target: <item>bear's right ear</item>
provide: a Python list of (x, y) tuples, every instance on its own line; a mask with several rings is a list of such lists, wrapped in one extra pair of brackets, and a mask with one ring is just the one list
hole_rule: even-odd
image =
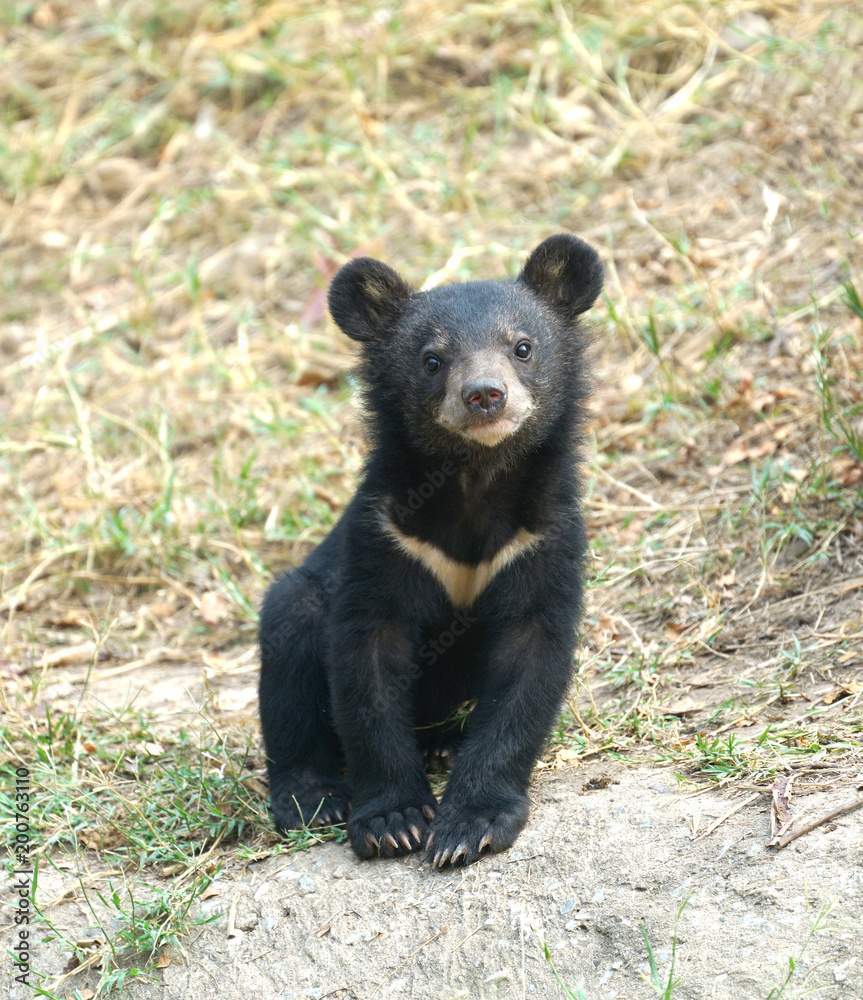
[(518, 278), (518, 282), (527, 286), (540, 298), (570, 319), (589, 309), (598, 296), (603, 284), (603, 266), (597, 253), (587, 242), (567, 234), (559, 234), (548, 238), (536, 247), (527, 260)]
[(379, 261), (365, 257), (351, 261), (340, 269), (331, 283), (328, 296), (328, 304), (331, 315), (343, 332), (353, 339), (363, 342), (370, 342), (384, 335), (390, 325), (413, 294), (413, 290), (393, 269)]

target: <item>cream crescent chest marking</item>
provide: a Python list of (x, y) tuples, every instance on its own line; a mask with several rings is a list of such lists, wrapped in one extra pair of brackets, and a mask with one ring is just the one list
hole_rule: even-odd
[(520, 528), (515, 534), (492, 558), (473, 565), (454, 560), (432, 543), (406, 534), (396, 527), (387, 516), (383, 514), (382, 523), (385, 531), (395, 542), (401, 551), (424, 566), (442, 586), (454, 606), (467, 608), (471, 606), (497, 574), (541, 541), (542, 536)]

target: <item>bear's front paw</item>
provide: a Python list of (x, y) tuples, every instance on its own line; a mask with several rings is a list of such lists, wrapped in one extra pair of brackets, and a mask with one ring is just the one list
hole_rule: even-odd
[(336, 776), (320, 776), (307, 771), (271, 778), (271, 803), (276, 829), (280, 832), (314, 826), (326, 826), (345, 821), (349, 811), (350, 799), (348, 785)]
[(347, 828), (353, 849), (360, 858), (403, 856), (422, 848), (427, 840), (430, 822), (434, 818), (437, 804), (430, 795), (427, 800), (421, 800), (412, 805), (402, 804), (392, 809), (368, 807), (357, 807), (352, 811), (348, 821)]
[(529, 810), (529, 800), (524, 796), (500, 806), (470, 806), (454, 803), (443, 803), (433, 824), (426, 844), (427, 850), (426, 860), (434, 866), (442, 867), (454, 864), (466, 865), (475, 862), (484, 852), (495, 853), (510, 848), (527, 821)]

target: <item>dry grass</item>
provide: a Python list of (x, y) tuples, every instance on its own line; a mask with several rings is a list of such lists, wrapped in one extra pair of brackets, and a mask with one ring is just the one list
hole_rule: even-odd
[[(759, 785), (789, 767), (840, 786), (860, 769), (863, 616), (861, 233), (863, 170), (863, 19), (854, 3), (515, 3), (302, 4), (50, 1), (13, 7), (0, 24), (0, 240), (4, 293), (0, 328), (1, 652), (6, 745), (25, 757), (57, 717), (96, 721), (99, 704), (139, 691), (135, 705), (158, 710), (149, 737), (176, 735), (183, 684), (194, 693), (184, 722), (234, 733), (234, 747), (254, 745), (255, 609), (268, 579), (324, 536), (351, 493), (364, 451), (346, 377), (351, 353), (324, 312), (325, 284), (349, 253), (371, 253), (392, 262), (417, 285), (515, 272), (529, 246), (561, 227), (594, 241), (608, 265), (607, 295), (594, 311), (600, 379), (588, 455), (587, 509), (596, 555), (581, 679), (547, 767), (599, 752), (668, 758), (688, 776)], [(261, 758), (245, 749), (241, 766), (254, 774)], [(69, 758), (87, 764), (79, 740)]]

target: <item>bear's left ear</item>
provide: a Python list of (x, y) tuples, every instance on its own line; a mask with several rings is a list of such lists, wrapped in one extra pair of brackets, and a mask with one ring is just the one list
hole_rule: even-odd
[(369, 258), (358, 258), (343, 266), (332, 281), (328, 296), (328, 303), (331, 315), (342, 331), (352, 338), (362, 342), (370, 342), (384, 335), (391, 324), (412, 295), (414, 290), (391, 268), (379, 261)]
[(560, 234), (548, 238), (533, 250), (518, 278), (518, 282), (524, 284), (545, 302), (569, 318), (573, 318), (588, 309), (595, 301), (603, 285), (603, 266), (596, 251), (585, 241), (567, 234)]

